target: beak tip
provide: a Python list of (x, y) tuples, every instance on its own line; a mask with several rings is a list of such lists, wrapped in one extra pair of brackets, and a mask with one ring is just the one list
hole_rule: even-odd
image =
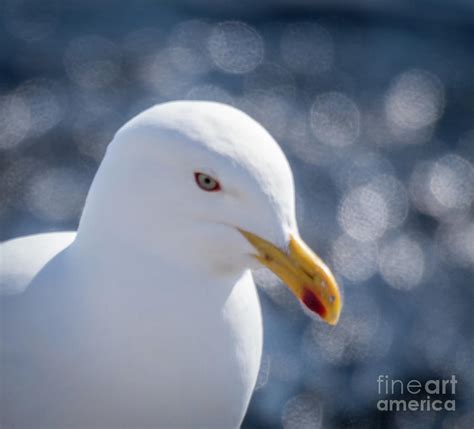
[(333, 326), (338, 323), (340, 315), (342, 304), (337, 283), (332, 273), (319, 257), (303, 242), (299, 236), (291, 234), (288, 247), (288, 251), (282, 250), (266, 240), (252, 233), (239, 228), (240, 232), (258, 252), (256, 256), (257, 260), (276, 274), (290, 289), (300, 301), (305, 312), (311, 317), (320, 316), (317, 318)]

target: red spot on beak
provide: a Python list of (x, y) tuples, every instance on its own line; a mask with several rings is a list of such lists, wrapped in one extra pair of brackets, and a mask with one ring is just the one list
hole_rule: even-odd
[(326, 310), (323, 304), (313, 292), (307, 289), (305, 289), (303, 293), (302, 300), (306, 307), (317, 314), (321, 317), (322, 317), (323, 319), (326, 314)]

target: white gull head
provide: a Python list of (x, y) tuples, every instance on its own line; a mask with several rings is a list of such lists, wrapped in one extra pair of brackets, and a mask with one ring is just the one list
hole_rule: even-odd
[[(263, 127), (243, 112), (227, 105), (210, 102), (179, 101), (158, 105), (147, 110), (128, 122), (118, 131), (109, 147), (89, 195), (77, 238), (97, 240), (112, 246), (118, 240), (129, 247), (145, 249), (165, 261), (179, 265), (186, 259), (188, 268), (208, 270), (215, 273), (240, 272), (246, 268), (255, 266), (255, 259), (250, 256), (253, 249), (237, 228), (252, 232), (282, 248), (287, 247), (290, 233), (297, 235), (293, 178), (287, 160), (279, 146)], [(206, 189), (205, 180), (217, 180), (218, 190)], [(103, 240), (104, 234), (115, 239)]]

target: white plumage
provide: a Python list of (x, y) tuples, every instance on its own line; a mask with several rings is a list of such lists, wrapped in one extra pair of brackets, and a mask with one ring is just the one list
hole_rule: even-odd
[[(9, 241), (0, 245), (2, 298), (1, 303), (1, 426), (5, 428), (173, 428), (196, 427), (236, 428), (241, 424), (257, 377), (262, 347), (262, 325), (258, 300), (250, 269), (256, 266), (255, 250), (239, 230), (249, 231), (285, 250), (291, 234), (296, 235), (293, 180), (287, 160), (270, 135), (250, 117), (229, 106), (205, 102), (174, 102), (153, 107), (130, 121), (115, 135), (90, 189), (77, 233), (41, 234)], [(219, 179), (221, 192), (204, 192), (195, 183), (196, 171)]]

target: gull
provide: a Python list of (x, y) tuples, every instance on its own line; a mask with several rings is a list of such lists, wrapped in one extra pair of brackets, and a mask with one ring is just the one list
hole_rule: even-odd
[(289, 163), (277, 143), (258, 122), (234, 107), (218, 103), (198, 101), (176, 101), (153, 106), (127, 122), (114, 136), (89, 190), (77, 232), (52, 232), (17, 238), (0, 244), (1, 336), (1, 366), (0, 427), (5, 428), (238, 428), (242, 423), (258, 374), (262, 349), (262, 321), (259, 301), (251, 271), (263, 266), (274, 272), (291, 290), (306, 311), (333, 325), (338, 321), (342, 305), (338, 286), (331, 271), (300, 237), (296, 221), (294, 183)]

